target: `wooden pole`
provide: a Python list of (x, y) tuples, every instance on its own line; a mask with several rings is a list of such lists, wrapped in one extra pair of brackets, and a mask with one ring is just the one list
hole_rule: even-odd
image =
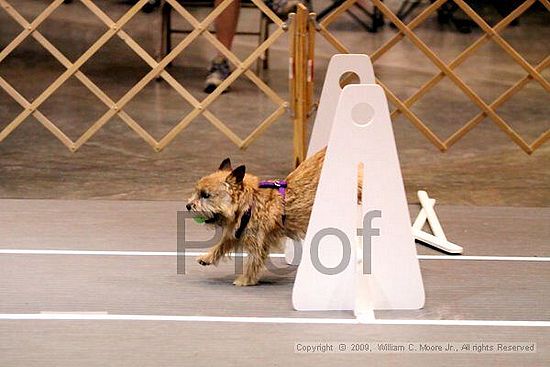
[(307, 102), (306, 108), (307, 118), (311, 117), (311, 114), (313, 110), (314, 77), (315, 44), (315, 40), (316, 28), (315, 24), (316, 14), (314, 13), (309, 13), (309, 16), (307, 26), (307, 69), (306, 92), (306, 104)]
[(290, 69), (291, 89), (292, 96), (294, 132), (293, 139), (294, 152), (293, 157), (294, 166), (298, 166), (305, 158), (306, 150), (306, 125), (308, 113), (308, 31), (309, 15), (307, 9), (303, 4), (299, 4), (293, 20), (291, 37), (293, 44)]

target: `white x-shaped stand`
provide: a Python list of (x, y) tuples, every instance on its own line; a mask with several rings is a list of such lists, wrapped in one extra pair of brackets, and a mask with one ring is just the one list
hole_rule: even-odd
[[(463, 248), (447, 240), (445, 234), (437, 216), (434, 208), (436, 200), (429, 197), (427, 193), (421, 190), (417, 192), (418, 198), (422, 207), (415, 220), (412, 227), (414, 237), (417, 240), (428, 245), (449, 253), (456, 254), (460, 254), (463, 252)], [(427, 220), (432, 231), (433, 235), (422, 230)]]

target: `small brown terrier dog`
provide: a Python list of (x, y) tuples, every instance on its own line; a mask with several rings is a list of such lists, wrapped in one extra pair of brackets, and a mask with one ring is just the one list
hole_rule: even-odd
[(198, 263), (204, 266), (216, 265), (223, 256), (232, 251), (242, 249), (249, 254), (243, 275), (237, 277), (233, 284), (239, 286), (256, 285), (270, 251), (280, 248), (283, 238), (303, 239), (307, 229), (325, 155), (325, 148), (299, 165), (286, 179), (286, 192), (284, 196), (276, 189), (259, 188), (259, 179), (255, 176), (245, 173), (245, 165), (232, 169), (229, 158), (224, 160), (217, 171), (200, 179), (196, 185), (196, 191), (188, 201), (187, 209), (205, 217), (206, 223), (222, 227), (223, 232), (221, 241), (211, 248), (208, 253), (198, 258)]

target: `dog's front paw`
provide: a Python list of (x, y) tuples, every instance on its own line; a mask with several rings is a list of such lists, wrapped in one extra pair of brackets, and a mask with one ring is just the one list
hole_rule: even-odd
[(198, 263), (203, 266), (207, 266), (212, 264), (210, 258), (206, 256), (202, 256), (197, 259), (197, 261)]
[(257, 280), (253, 280), (245, 276), (239, 276), (233, 283), (233, 285), (238, 286), (253, 286), (258, 284), (258, 282)]

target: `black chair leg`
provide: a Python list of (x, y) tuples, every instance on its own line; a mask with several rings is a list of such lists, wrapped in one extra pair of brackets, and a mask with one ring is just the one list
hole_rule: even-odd
[[(161, 32), (160, 49), (158, 54), (157, 61), (160, 62), (171, 50), (171, 35), (172, 31), (171, 24), (171, 7), (162, 0), (161, 7)], [(162, 78), (159, 74), (156, 78), (156, 81), (161, 81)], [(170, 63), (168, 66), (172, 65)]]
[(172, 49), (171, 40), (172, 33), (171, 14), (172, 10), (171, 6), (163, 2), (161, 8), (161, 40), (160, 59), (164, 58), (168, 54), (169, 54)]
[[(263, 15), (260, 15), (260, 25), (259, 40), (258, 44), (261, 44), (267, 40), (269, 36), (269, 25), (270, 19)], [(269, 48), (264, 51), (262, 56), (258, 59), (257, 64), (257, 72), (259, 76), (264, 70), (268, 69), (269, 55)]]

